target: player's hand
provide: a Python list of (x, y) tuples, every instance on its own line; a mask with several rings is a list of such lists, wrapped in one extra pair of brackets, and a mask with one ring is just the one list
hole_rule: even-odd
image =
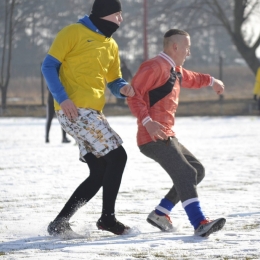
[(77, 108), (73, 102), (69, 99), (68, 99), (64, 101), (60, 104), (61, 108), (66, 116), (70, 119), (74, 119), (78, 117), (78, 113)]
[(166, 128), (163, 125), (158, 122), (154, 121), (149, 121), (144, 125), (147, 131), (154, 142), (156, 142), (156, 139), (167, 140), (168, 138), (168, 136), (162, 131)]
[(135, 94), (133, 87), (130, 85), (128, 84), (124, 86), (120, 89), (120, 93), (125, 96), (129, 97), (133, 97)]
[(220, 95), (221, 94), (224, 92), (224, 88), (225, 88), (224, 84), (221, 80), (215, 79), (214, 80), (213, 86), (212, 86), (214, 91), (218, 94)]

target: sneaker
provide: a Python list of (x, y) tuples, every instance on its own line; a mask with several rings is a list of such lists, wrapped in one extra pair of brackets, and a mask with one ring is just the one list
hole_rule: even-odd
[(65, 238), (63, 239), (67, 239), (78, 238), (83, 237), (72, 230), (70, 226), (69, 222), (65, 221), (53, 221), (52, 223), (51, 221), (47, 229), (49, 235)]
[(116, 220), (116, 224), (115, 225), (111, 227), (107, 227), (102, 221), (101, 218), (97, 221), (96, 225), (99, 230), (103, 230), (111, 232), (117, 235), (119, 235), (126, 234), (130, 229), (130, 227), (125, 225), (120, 222)]
[(204, 237), (208, 237), (211, 233), (221, 230), (225, 224), (226, 220), (225, 218), (218, 218), (220, 219), (212, 220), (206, 219), (200, 222), (200, 226), (195, 230), (194, 234), (198, 236)]
[(173, 227), (172, 222), (169, 216), (167, 215), (165, 215), (161, 216), (155, 213), (155, 210), (154, 210), (148, 215), (147, 220), (147, 222), (163, 231), (173, 231), (174, 228)]

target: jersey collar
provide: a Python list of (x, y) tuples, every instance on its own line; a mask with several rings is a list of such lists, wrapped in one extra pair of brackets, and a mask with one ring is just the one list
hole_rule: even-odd
[(176, 65), (172, 58), (163, 52), (160, 52), (159, 55), (161, 57), (167, 61), (171, 66), (173, 69), (174, 71), (176, 66)]

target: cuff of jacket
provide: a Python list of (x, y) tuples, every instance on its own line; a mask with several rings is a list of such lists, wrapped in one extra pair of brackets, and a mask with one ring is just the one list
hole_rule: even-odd
[(119, 78), (115, 80), (114, 81), (107, 84), (108, 87), (113, 95), (118, 98), (126, 98), (126, 96), (125, 96), (120, 93), (120, 89), (124, 86), (128, 84), (128, 82), (126, 82), (123, 78)]

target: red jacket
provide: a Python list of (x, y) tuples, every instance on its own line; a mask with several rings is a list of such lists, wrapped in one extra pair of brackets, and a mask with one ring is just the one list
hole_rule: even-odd
[(213, 79), (210, 75), (193, 72), (180, 67), (176, 67), (172, 59), (167, 55), (161, 52), (159, 55), (141, 64), (139, 69), (134, 77), (132, 81), (132, 85), (135, 91), (135, 96), (127, 99), (129, 107), (133, 115), (137, 117), (138, 129), (137, 138), (137, 142), (139, 146), (152, 141), (152, 140), (146, 129), (143, 125), (151, 119), (160, 123), (167, 128), (164, 131), (168, 137), (176, 135), (172, 129), (174, 125), (175, 115), (179, 101), (180, 87), (197, 89), (202, 87), (211, 85)]

